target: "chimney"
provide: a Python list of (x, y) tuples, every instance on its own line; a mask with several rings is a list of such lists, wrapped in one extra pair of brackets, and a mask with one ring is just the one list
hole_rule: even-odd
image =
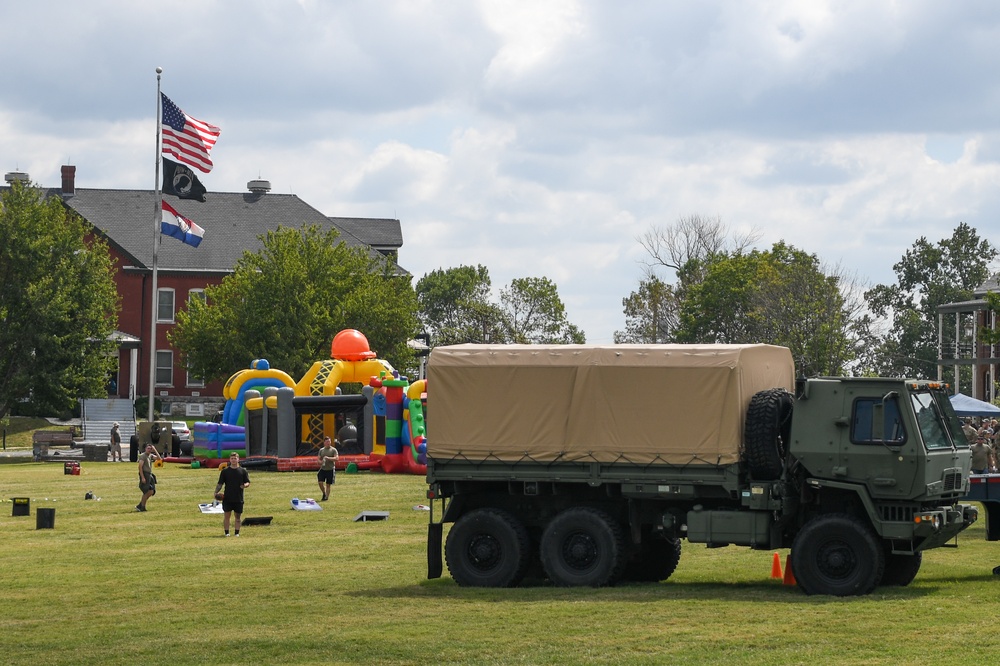
[(61, 167), (62, 183), (62, 193), (64, 197), (74, 196), (75, 192), (75, 178), (76, 166), (64, 165)]
[(17, 171), (6, 173), (4, 178), (5, 182), (9, 183), (18, 182), (28, 184), (30, 181), (29, 175), (26, 173)]

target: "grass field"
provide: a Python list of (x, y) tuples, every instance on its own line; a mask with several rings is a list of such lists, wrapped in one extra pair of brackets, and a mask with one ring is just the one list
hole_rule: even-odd
[[(161, 485), (146, 514), (132, 512), (138, 498), (135, 464), (83, 463), (81, 476), (64, 475), (62, 465), (51, 463), (0, 464), (0, 653), (0, 662), (14, 664), (587, 664), (990, 664), (1000, 649), (998, 621), (1000, 582), (990, 571), (1000, 560), (1000, 546), (985, 541), (981, 522), (965, 533), (960, 548), (928, 552), (916, 581), (907, 588), (885, 588), (863, 598), (806, 597), (796, 588), (770, 579), (772, 554), (734, 547), (713, 550), (685, 543), (680, 565), (669, 582), (600, 589), (564, 589), (542, 586), (503, 590), (458, 588), (449, 577), (426, 581), (425, 544), (427, 512), (412, 509), (426, 502), (422, 477), (339, 473), (333, 496), (321, 512), (291, 511), (291, 497), (318, 497), (314, 474), (252, 472), (245, 516), (274, 516), (271, 526), (246, 526), (240, 539), (222, 537), (221, 516), (200, 513), (197, 503), (210, 501), (218, 473), (171, 464), (156, 471)], [(55, 529), (36, 529), (36, 509), (55, 508)], [(389, 510), (388, 521), (352, 522), (361, 510)], [(30, 497), (31, 516), (12, 516), (11, 497)], [(101, 500), (84, 500), (89, 490)]]

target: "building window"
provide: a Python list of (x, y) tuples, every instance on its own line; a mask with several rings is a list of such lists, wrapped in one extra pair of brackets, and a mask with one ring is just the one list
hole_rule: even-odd
[(174, 323), (174, 289), (157, 289), (157, 322)]
[(188, 293), (188, 302), (190, 303), (192, 300), (197, 299), (204, 303), (206, 302), (205, 289), (191, 289)]
[(157, 386), (172, 386), (173, 382), (173, 351), (157, 351), (156, 353), (156, 361), (155, 382)]
[(188, 367), (186, 370), (186, 386), (191, 387), (204, 387), (205, 383), (204, 379), (196, 376)]

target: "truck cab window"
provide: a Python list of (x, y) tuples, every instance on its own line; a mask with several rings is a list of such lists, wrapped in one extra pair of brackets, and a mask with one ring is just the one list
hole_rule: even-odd
[(952, 440), (947, 431), (948, 424), (939, 404), (935, 403), (933, 395), (929, 392), (913, 392), (911, 396), (913, 408), (916, 414), (918, 425), (926, 447), (929, 450), (952, 448)]
[(861, 398), (854, 401), (852, 421), (851, 438), (852, 443), (864, 445), (874, 444), (899, 446), (906, 442), (906, 432), (899, 411), (897, 399), (893, 398), (886, 400), (879, 398)]

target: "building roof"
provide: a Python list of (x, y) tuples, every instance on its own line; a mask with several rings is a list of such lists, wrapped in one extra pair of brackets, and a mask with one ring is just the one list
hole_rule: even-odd
[(944, 304), (937, 306), (936, 310), (938, 313), (959, 312), (964, 313), (987, 309), (988, 305), (984, 299), (975, 299), (977, 300), (964, 301)]
[(988, 309), (989, 305), (985, 299), (986, 294), (1000, 291), (1000, 274), (995, 274), (989, 278), (973, 292), (974, 299), (970, 300), (939, 305), (936, 309), (938, 313), (971, 312)]
[[(381, 250), (396, 250), (403, 244), (399, 220), (327, 217), (293, 194), (273, 194), (209, 192), (204, 203), (164, 195), (164, 200), (182, 215), (205, 229), (204, 239), (196, 249), (170, 237), (161, 236), (157, 257), (158, 270), (232, 271), (244, 251), (256, 252), (263, 246), (260, 237), (280, 226), (297, 229), (305, 225), (316, 225), (325, 231), (334, 227), (348, 247), (366, 247), (374, 254)], [(154, 236), (155, 191), (150, 190), (121, 190), (77, 188), (72, 196), (62, 197), (65, 203), (89, 222), (114, 246), (130, 259), (133, 267), (151, 270)], [(48, 194), (62, 196), (61, 190), (53, 189)]]
[(353, 218), (331, 217), (332, 223), (344, 232), (352, 235), (368, 245), (377, 249), (396, 250), (402, 245), (402, 235), (400, 221), (395, 219), (365, 218)]
[(1000, 274), (995, 274), (988, 279), (974, 291), (974, 295), (978, 297), (985, 296), (986, 293), (1000, 291)]

